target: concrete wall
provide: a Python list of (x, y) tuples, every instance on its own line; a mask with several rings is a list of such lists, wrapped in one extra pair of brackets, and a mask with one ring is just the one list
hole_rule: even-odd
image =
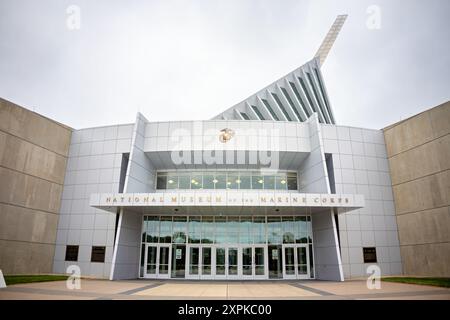
[(0, 267), (4, 274), (17, 274), (48, 273), (52, 272), (52, 264), (55, 248), (55, 243), (59, 209), (71, 134), (70, 128), (0, 98)]
[(383, 130), (386, 143), (394, 194), (395, 206), (404, 274), (424, 276), (450, 276), (450, 147), (450, 101), (388, 127)]

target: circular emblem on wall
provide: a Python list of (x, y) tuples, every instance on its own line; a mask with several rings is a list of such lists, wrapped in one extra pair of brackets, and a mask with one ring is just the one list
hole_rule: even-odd
[(225, 143), (229, 141), (234, 135), (234, 130), (227, 128), (223, 128), (225, 129), (220, 130), (219, 139), (220, 142)]

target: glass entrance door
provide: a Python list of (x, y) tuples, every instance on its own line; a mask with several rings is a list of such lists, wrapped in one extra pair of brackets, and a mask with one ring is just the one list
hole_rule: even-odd
[(172, 245), (172, 263), (171, 278), (184, 278), (185, 276), (186, 258), (186, 246), (184, 245)]
[(214, 246), (215, 252), (214, 278), (219, 279), (238, 279), (240, 276), (241, 262), (240, 264), (239, 256), (240, 248), (237, 246), (219, 246), (215, 247)]
[(188, 267), (186, 273), (186, 278), (190, 278), (197, 279), (200, 277), (201, 267), (201, 261), (200, 257), (201, 251), (199, 246), (188, 246), (187, 249), (186, 264)]
[(309, 279), (309, 261), (308, 249), (307, 245), (283, 245), (283, 255), (284, 259), (283, 272), (283, 277), (286, 279)]
[(246, 279), (250, 279), (257, 278), (263, 279), (267, 277), (266, 269), (266, 256), (265, 251), (266, 251), (264, 246), (243, 246), (241, 249), (241, 266), (240, 266), (242, 278)]
[(238, 248), (236, 247), (228, 247), (227, 250), (227, 257), (228, 255), (227, 264), (227, 275), (226, 273), (227, 278), (238, 278), (239, 275), (238, 270), (239, 265), (238, 260)]
[(169, 278), (170, 262), (170, 245), (160, 244), (156, 244), (154, 245), (146, 245), (145, 256), (146, 266), (144, 270), (144, 277), (149, 278)]
[(282, 246), (280, 245), (269, 245), (268, 248), (268, 260), (269, 278), (272, 279), (279, 279), (283, 278), (283, 261)]
[(251, 247), (242, 247), (241, 254), (241, 258), (242, 264), (241, 269), (242, 277), (245, 278), (253, 278), (253, 248)]
[(212, 255), (212, 247), (208, 246), (206, 247), (202, 247), (201, 250), (201, 270), (200, 274), (202, 278), (207, 279), (209, 279), (213, 277), (212, 270), (213, 272), (212, 265), (213, 260)]
[(170, 268), (170, 245), (159, 245), (158, 256), (158, 267), (157, 265), (158, 273), (158, 278), (169, 278), (170, 274), (169, 272)]
[(310, 279), (309, 247), (305, 244), (270, 245), (266, 247), (262, 245), (239, 245), (233, 246), (191, 245), (147, 244), (145, 250), (145, 259), (144, 278), (179, 278), (202, 279), (304, 279)]
[(266, 251), (264, 246), (255, 246), (254, 249), (254, 278), (267, 278), (267, 266), (266, 262), (267, 260), (266, 255)]
[(146, 266), (144, 270), (144, 276), (147, 277), (155, 277), (156, 279), (157, 273), (157, 258), (158, 246), (156, 245), (147, 245), (146, 248), (145, 256)]
[(297, 278), (302, 279), (308, 279), (309, 277), (309, 265), (308, 261), (309, 259), (308, 250), (307, 246), (298, 246), (297, 249)]
[(284, 262), (283, 271), (283, 278), (288, 279), (294, 279), (296, 278), (295, 257), (295, 247), (293, 246), (284, 246), (283, 251)]
[(227, 261), (226, 252), (226, 247), (216, 247), (215, 250), (215, 278), (226, 278), (226, 259)]

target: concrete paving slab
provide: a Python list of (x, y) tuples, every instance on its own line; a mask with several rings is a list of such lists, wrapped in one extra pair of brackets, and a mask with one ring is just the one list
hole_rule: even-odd
[(6, 288), (0, 289), (0, 300), (9, 299), (50, 299), (54, 300), (65, 299), (162, 299), (180, 299), (184, 300), (201, 299), (315, 299), (425, 299), (450, 300), (450, 289), (431, 286), (414, 285), (398, 283), (388, 283), (382, 282), (381, 290), (368, 290), (365, 280), (350, 280), (343, 282), (319, 281), (201, 281), (148, 280), (115, 281), (88, 279), (82, 279), (82, 290), (70, 290), (66, 288), (65, 281), (13, 285)]
[(298, 288), (288, 285), (290, 284), (280, 283), (256, 284), (246, 283), (244, 284), (229, 284), (228, 293), (228, 298), (232, 299), (240, 297), (257, 298), (265, 298), (296, 297), (308, 297), (317, 296), (317, 294)]
[[(400, 292), (412, 292), (416, 291), (420, 292), (425, 291), (431, 291), (442, 288), (431, 286), (387, 282), (381, 281), (381, 289), (368, 289), (365, 280), (348, 280), (343, 282), (323, 281), (312, 281), (300, 282), (303, 286), (325, 291), (335, 295), (345, 295), (372, 294)], [(450, 289), (446, 289), (450, 292)]]
[(153, 296), (163, 296), (186, 297), (200, 297), (198, 298), (216, 297), (227, 298), (227, 284), (205, 284), (199, 283), (195, 284), (189, 283), (168, 283), (163, 285), (153, 288), (137, 292), (136, 295)]

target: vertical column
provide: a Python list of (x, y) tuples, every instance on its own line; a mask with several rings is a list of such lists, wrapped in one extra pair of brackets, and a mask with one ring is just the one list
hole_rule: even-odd
[[(343, 281), (343, 272), (338, 240), (337, 230), (332, 210), (326, 209), (322, 212), (312, 214), (312, 225), (314, 241), (313, 243), (314, 251), (314, 261), (315, 275), (316, 279), (326, 280)], [(307, 159), (303, 162), (299, 171), (300, 183), (299, 191), (306, 193), (331, 193), (321, 133), (320, 127), (316, 113), (307, 120), (309, 126), (310, 136), (311, 152)]]
[(314, 261), (315, 275), (316, 279), (324, 280), (343, 281), (344, 279), (341, 258), (338, 245), (337, 230), (332, 210), (328, 209), (326, 211), (312, 214), (312, 225), (314, 241), (313, 243), (314, 251)]
[[(125, 209), (121, 209), (117, 230), (110, 276), (110, 280), (127, 279), (133, 279), (138, 277), (139, 267), (139, 257), (141, 238), (142, 215), (129, 211)], [(150, 192), (154, 187), (154, 171), (153, 166), (144, 152), (145, 126), (148, 121), (138, 112), (136, 119), (133, 134), (131, 150), (124, 185), (124, 193), (129, 193)]]

